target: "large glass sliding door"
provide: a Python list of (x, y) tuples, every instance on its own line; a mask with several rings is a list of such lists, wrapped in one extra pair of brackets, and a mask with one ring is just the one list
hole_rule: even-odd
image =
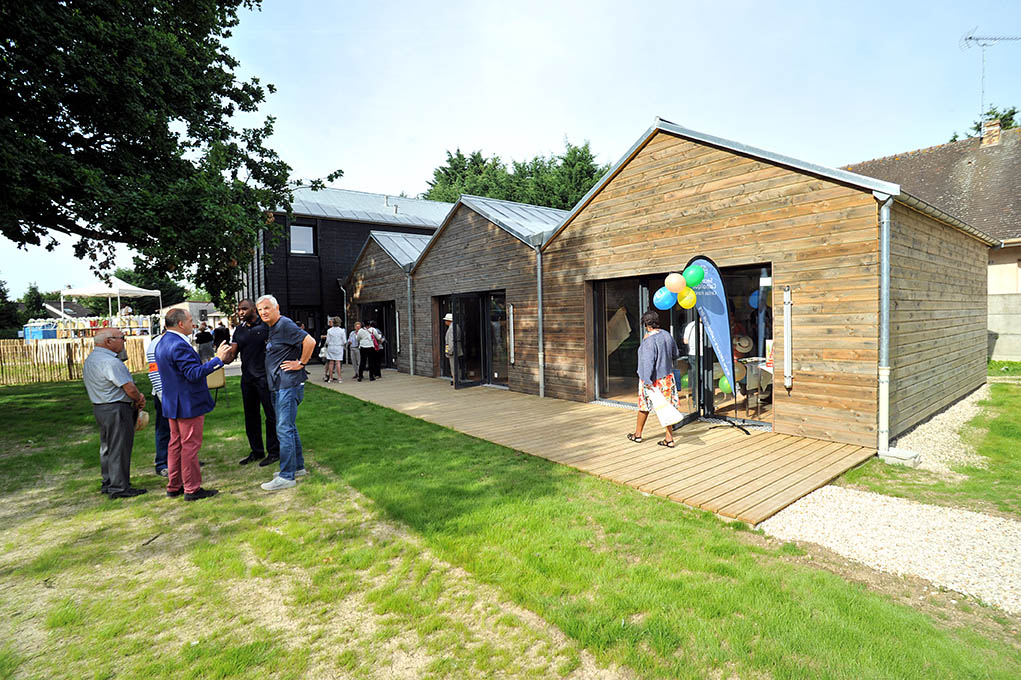
[[(597, 318), (597, 376), (596, 395), (598, 399), (634, 404), (637, 399), (637, 355), (642, 336), (639, 317), (649, 309), (654, 309), (651, 305), (652, 293), (662, 285), (664, 275), (635, 277), (597, 282), (595, 287)], [(676, 365), (680, 378), (678, 389), (681, 399), (681, 411), (689, 413), (695, 411), (684, 339), (686, 327), (694, 320), (694, 312), (676, 307), (666, 311), (658, 310), (661, 328), (673, 334), (683, 357)]]
[[(773, 326), (771, 265), (767, 263), (721, 269), (727, 293), (737, 390), (724, 393), (719, 387), (722, 369), (697, 319), (696, 310), (684, 310), (677, 306), (665, 311), (658, 310), (661, 327), (672, 333), (683, 357), (675, 366), (680, 372), (681, 411), (695, 414), (701, 402), (703, 413), (769, 423), (772, 419), (773, 362), (771, 357)], [(596, 395), (598, 399), (634, 404), (637, 397), (637, 350), (641, 340), (639, 322), (642, 313), (651, 308), (651, 296), (663, 283), (665, 274), (600, 281), (595, 283), (596, 335)]]
[[(456, 387), (468, 387), (484, 384), (507, 386), (509, 363), (508, 324), (505, 295), (502, 291), (459, 294), (440, 299), (437, 308), (439, 312), (439, 341), (442, 348), (445, 343), (446, 326), (442, 319), (449, 309), (453, 319), (453, 380)], [(443, 365), (439, 374), (450, 378), (448, 365)]]
[(453, 296), (454, 355), (455, 387), (467, 387), (481, 384), (483, 377), (483, 340), (481, 318), (481, 306), (479, 296), (475, 294)]
[(485, 305), (488, 311), (488, 336), (487, 343), (488, 347), (487, 383), (506, 386), (508, 382), (509, 356), (508, 335), (508, 321), (506, 299), (504, 293), (491, 293), (485, 295)]

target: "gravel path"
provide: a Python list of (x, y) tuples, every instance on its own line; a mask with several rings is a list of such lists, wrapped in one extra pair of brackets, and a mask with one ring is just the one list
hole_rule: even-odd
[(1016, 615), (1021, 615), (1021, 522), (958, 509), (930, 505), (842, 487), (826, 486), (801, 499), (760, 525), (766, 533), (781, 539), (816, 543), (875, 569), (899, 575), (914, 575), (941, 586), (973, 596)]
[(935, 472), (952, 477), (960, 477), (958, 473), (953, 472), (952, 468), (966, 466), (985, 467), (985, 459), (974, 452), (973, 448), (961, 440), (959, 433), (962, 427), (981, 412), (978, 402), (989, 397), (990, 389), (987, 383), (969, 395), (895, 440), (894, 445), (895, 450), (912, 452), (920, 455), (919, 468)]

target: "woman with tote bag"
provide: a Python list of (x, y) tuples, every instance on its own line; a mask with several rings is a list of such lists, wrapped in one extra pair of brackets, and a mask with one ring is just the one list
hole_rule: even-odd
[(638, 364), (639, 386), (637, 421), (635, 431), (627, 435), (628, 440), (637, 443), (643, 442), (642, 433), (650, 411), (655, 410), (665, 430), (665, 437), (657, 444), (670, 448), (675, 447), (671, 427), (682, 419), (679, 409), (679, 397), (673, 371), (674, 362), (680, 357), (680, 352), (671, 334), (660, 328), (659, 314), (651, 309), (641, 316), (641, 326), (645, 334), (638, 350)]

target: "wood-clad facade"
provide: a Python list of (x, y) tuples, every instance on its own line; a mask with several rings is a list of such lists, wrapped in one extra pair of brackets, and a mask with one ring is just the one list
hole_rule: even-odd
[(538, 370), (536, 269), (534, 249), (463, 203), (457, 206), (423, 253), (413, 271), (413, 293), (415, 374), (436, 377), (444, 376), (442, 339), (445, 331), (441, 313), (441, 300), (455, 294), (490, 292), (503, 292), (508, 309), (513, 305), (513, 330), (514, 362), (509, 364), (506, 384), (509, 389), (529, 393), (538, 392)]
[(891, 234), (891, 314), (890, 349), (891, 358), (890, 435), (894, 437), (985, 383), (987, 371), (987, 262), (989, 248), (980, 242), (903, 205), (894, 204)]
[[(593, 290), (598, 281), (680, 270), (693, 255), (706, 255), (722, 267), (771, 266), (774, 350), (777, 373), (772, 424), (775, 432), (876, 447), (878, 428), (878, 383), (880, 256), (879, 206), (871, 191), (833, 177), (796, 168), (749, 153), (671, 134), (660, 129), (647, 137), (543, 248), (545, 332), (545, 388), (548, 396), (585, 401), (595, 398), (595, 366)], [(985, 346), (984, 268), (988, 246), (928, 216), (896, 204), (894, 211), (893, 277), (894, 331), (911, 323), (938, 330), (947, 339), (932, 349), (903, 334), (890, 346), (894, 367), (892, 431), (900, 431), (981, 383), (979, 357)], [(792, 331), (793, 386), (788, 394), (782, 387), (783, 327), (783, 287), (790, 286), (793, 298)], [(960, 291), (949, 297), (939, 297), (938, 281), (946, 282), (947, 270), (961, 272)], [(912, 378), (911, 365), (925, 370)]]
[[(387, 337), (399, 371), (408, 372), (410, 361), (409, 347), (410, 335), (407, 322), (407, 284), (408, 275), (374, 239), (369, 237), (347, 281), (349, 326), (348, 332), (352, 332), (354, 321), (361, 318), (359, 312), (360, 306), (375, 303), (393, 302), (396, 310), (397, 327), (396, 332), (400, 338)], [(376, 319), (377, 323), (381, 323), (382, 319)]]

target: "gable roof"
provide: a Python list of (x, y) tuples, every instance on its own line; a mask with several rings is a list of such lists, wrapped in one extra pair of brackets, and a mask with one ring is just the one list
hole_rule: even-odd
[(326, 188), (314, 191), (307, 187), (298, 187), (293, 190), (292, 212), (297, 216), (317, 217), (402, 226), (438, 227), (451, 208), (451, 203), (333, 188)]
[(460, 206), (470, 209), (530, 247), (541, 246), (569, 215), (568, 211), (558, 209), (464, 194), (450, 210), (440, 226), (433, 235), (411, 270), (413, 272), (449, 223)]
[(404, 271), (409, 271), (432, 237), (431, 235), (409, 234), (374, 230), (370, 232), (367, 240), (355, 261), (355, 266), (352, 271), (356, 268), (370, 242), (375, 241), (380, 248)]
[(1021, 128), (1000, 131), (1000, 143), (983, 147), (980, 138), (972, 138), (849, 165), (847, 169), (896, 182), (916, 196), (945, 209), (992, 236), (1005, 240), (1021, 238)]
[(826, 167), (693, 130), (688, 129), (660, 118), (656, 117), (653, 124), (569, 212), (567, 217), (546, 240), (542, 247), (546, 248), (609, 183), (648, 143), (658, 133), (664, 133), (766, 162), (881, 196), (889, 196), (952, 227), (968, 234), (988, 245), (999, 245), (1000, 241), (936, 207), (903, 191), (898, 184), (840, 169)]

